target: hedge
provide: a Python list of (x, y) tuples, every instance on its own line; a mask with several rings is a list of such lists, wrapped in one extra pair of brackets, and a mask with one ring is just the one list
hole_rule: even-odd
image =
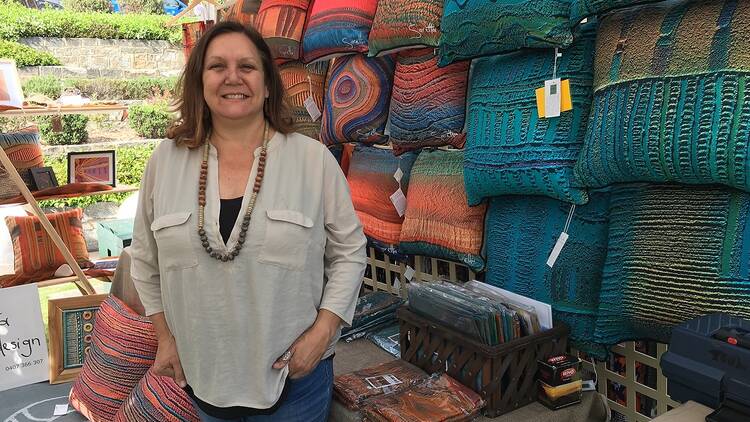
[(128, 119), (130, 127), (134, 130), (141, 136), (147, 138), (162, 138), (166, 137), (167, 128), (173, 119), (173, 115), (169, 110), (168, 104), (162, 103), (157, 103), (155, 104), (142, 104), (130, 106), (128, 112)]
[(50, 76), (30, 77), (23, 85), (24, 95), (30, 95), (36, 93), (42, 94), (54, 99), (59, 97), (63, 89), (72, 88), (78, 90), (84, 96), (93, 100), (135, 100), (167, 96), (173, 93), (177, 78), (173, 77), (161, 77), (157, 78), (145, 77), (140, 77), (128, 79), (111, 79), (107, 78), (85, 79), (78, 79), (74, 78), (62, 79)]
[(7, 58), (14, 59), (18, 67), (33, 66), (40, 66), (61, 65), (60, 61), (55, 57), (49, 53), (36, 51), (35, 49), (19, 43), (0, 39), (0, 58)]
[(0, 39), (11, 40), (27, 37), (99, 38), (108, 39), (166, 40), (178, 45), (182, 38), (181, 28), (177, 26), (166, 27), (166, 23), (171, 17), (163, 15), (142, 15), (132, 14), (128, 15), (103, 13), (80, 13), (63, 10), (45, 9), (31, 9), (5, 0), (1, 0), (0, 5)]

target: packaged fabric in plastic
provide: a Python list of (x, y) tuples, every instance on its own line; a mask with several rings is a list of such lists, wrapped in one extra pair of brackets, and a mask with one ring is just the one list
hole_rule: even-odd
[(334, 397), (347, 407), (353, 410), (358, 410), (364, 401), (370, 398), (388, 393), (392, 393), (422, 381), (428, 378), (428, 374), (415, 366), (401, 360), (396, 360), (375, 366), (334, 377)]
[(403, 304), (403, 299), (386, 292), (373, 292), (364, 295), (359, 298), (351, 327), (343, 328), (341, 337), (345, 340), (350, 341), (364, 337), (370, 332), (380, 328), (385, 325), (389, 325), (396, 322), (396, 318), (395, 313), (397, 308)]
[(400, 332), (400, 328), (398, 324), (393, 324), (380, 329), (367, 335), (367, 338), (379, 347), (395, 357), (400, 359), (400, 345), (399, 340)]
[(485, 403), (479, 395), (457, 381), (445, 374), (435, 374), (426, 381), (412, 386), (397, 393), (385, 395), (368, 400), (363, 409), (363, 413), (367, 421), (390, 422), (456, 422), (472, 420), (479, 412)]

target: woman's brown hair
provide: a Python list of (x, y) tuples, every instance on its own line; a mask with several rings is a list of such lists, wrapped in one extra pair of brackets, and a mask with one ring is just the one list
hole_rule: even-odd
[(206, 50), (211, 41), (219, 35), (230, 33), (240, 33), (245, 35), (256, 47), (260, 54), (266, 83), (269, 93), (264, 105), (264, 115), (273, 129), (284, 134), (294, 131), (294, 121), (287, 103), (285, 90), (277, 67), (273, 61), (269, 47), (256, 30), (236, 22), (227, 21), (215, 25), (201, 36), (190, 55), (183, 73), (178, 81), (176, 91), (180, 94), (174, 105), (180, 116), (168, 129), (167, 136), (182, 145), (192, 148), (202, 145), (211, 132), (211, 122), (210, 111), (204, 99), (202, 77)]

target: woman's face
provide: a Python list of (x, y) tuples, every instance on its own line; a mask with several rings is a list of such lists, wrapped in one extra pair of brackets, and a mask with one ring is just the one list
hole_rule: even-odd
[(229, 33), (217, 36), (209, 44), (206, 51), (202, 76), (204, 98), (214, 118), (219, 117), (232, 120), (239, 120), (262, 115), (264, 102), (268, 95), (260, 52), (247, 36), (240, 33)]

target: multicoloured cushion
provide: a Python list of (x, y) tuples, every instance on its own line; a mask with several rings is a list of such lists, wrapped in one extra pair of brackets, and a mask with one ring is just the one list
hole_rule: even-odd
[(183, 51), (186, 62), (188, 60), (193, 49), (199, 38), (209, 29), (213, 26), (214, 22), (210, 20), (208, 21), (201, 21), (186, 23), (182, 23), (183, 43)]
[(261, 0), (237, 0), (225, 16), (224, 20), (229, 21), (235, 21), (247, 26), (256, 27), (257, 16), (260, 10)]
[[(66, 262), (63, 256), (39, 221), (36, 216), (11, 216), (4, 219), (11, 237), (15, 259), (15, 274), (0, 277), (0, 287), (8, 287), (48, 279), (52, 277), (58, 268)], [(83, 214), (81, 208), (68, 211), (46, 215), (52, 225), (81, 267), (88, 268), (94, 265), (88, 259), (88, 254), (81, 221)]]
[(703, 186), (632, 184), (613, 187), (610, 206), (609, 250), (604, 268), (595, 340), (607, 344), (615, 344), (625, 340), (649, 338), (668, 343), (673, 326), (702, 315), (719, 312), (750, 319), (750, 195), (734, 189), (717, 186)]
[(463, 132), (465, 113), (466, 90), (469, 70), (469, 61), (458, 62), (441, 68), (437, 67), (437, 58), (433, 53), (433, 49), (403, 50), (397, 57), (390, 108), (390, 138), (395, 154), (428, 146), (451, 145), (458, 148), (462, 148), (466, 138)]
[(347, 142), (382, 143), (387, 141), (384, 131), (388, 116), (388, 110), (395, 63), (391, 56), (368, 58), (358, 54), (336, 59), (330, 67), (327, 80), (326, 99), (322, 115), (321, 141), (328, 145)]
[(279, 67), (282, 82), (286, 90), (288, 99), (294, 116), (296, 126), (295, 131), (315, 139), (320, 139), (321, 120), (313, 121), (303, 103), (311, 95), (319, 110), (323, 111), (324, 99), (325, 80), (329, 63), (324, 61), (307, 65), (297, 62), (291, 62), (284, 64)]
[(132, 391), (115, 416), (114, 422), (200, 422), (200, 419), (190, 398), (184, 390), (178, 386), (172, 378), (155, 375), (151, 368)]
[(70, 392), (70, 404), (88, 419), (95, 422), (107, 422), (115, 420), (115, 416), (124, 401), (145, 374), (154, 361), (158, 344), (153, 326), (149, 319), (134, 312), (118, 299), (110, 295), (101, 305), (95, 321), (91, 348), (85, 360), (84, 365)]
[(524, 48), (568, 47), (573, 40), (569, 19), (570, 0), (445, 0), (444, 12), (441, 23), (440, 54), (440, 65), (444, 66), (455, 61), (508, 52)]
[(484, 261), (481, 255), (484, 232), (484, 221), (487, 207), (485, 203), (475, 207), (468, 207), (463, 180), (463, 151), (423, 150), (413, 165), (407, 200), (407, 206), (400, 239), (400, 250), (406, 254), (429, 256), (460, 262), (475, 271), (481, 270), (484, 266)]
[(570, 17), (572, 23), (578, 23), (583, 19), (590, 16), (604, 14), (620, 8), (624, 8), (640, 4), (659, 1), (662, 0), (572, 0), (571, 6)]
[(395, 250), (399, 240), (403, 218), (398, 213), (390, 198), (392, 194), (399, 189), (399, 184), (393, 176), (399, 168), (403, 174), (400, 185), (403, 192), (408, 194), (409, 176), (413, 164), (417, 157), (415, 153), (404, 154), (400, 157), (395, 157), (390, 150), (381, 148), (356, 145), (349, 168), (348, 179), (355, 211), (363, 225), (365, 235), (378, 244), (386, 251)]
[(475, 61), (470, 86), (464, 173), (469, 204), (477, 204), (484, 198), (509, 194), (528, 195), (544, 195), (571, 203), (584, 204), (588, 199), (586, 189), (580, 188), (575, 178), (573, 169), (583, 143), (591, 102), (592, 67), (595, 44), (595, 31), (587, 30), (557, 61), (559, 78), (569, 79), (574, 109), (554, 118), (540, 118), (537, 110), (535, 90), (545, 85), (545, 80), (552, 78), (555, 59), (554, 53), (548, 50), (525, 51), (507, 55), (482, 58)]
[(694, 184), (718, 183), (750, 191), (750, 125), (743, 123), (750, 119), (750, 91), (746, 87), (750, 71), (750, 57), (746, 53), (750, 38), (750, 8), (733, 1), (671, 2), (618, 12), (602, 19), (597, 40), (593, 105), (584, 145), (575, 170), (582, 184), (594, 187), (628, 181), (675, 182)]
[(545, 264), (565, 226), (572, 207), (568, 204), (549, 198), (538, 196), (507, 196), (493, 198), (490, 202), (487, 219), (486, 240), (487, 264), (485, 282), (552, 305), (555, 319), (565, 323), (571, 328), (571, 339), (577, 348), (600, 358), (606, 357), (607, 349), (592, 342), (598, 308), (603, 266), (607, 252), (609, 191), (591, 192), (591, 199), (587, 205), (575, 207), (568, 231), (569, 237), (552, 269)]
[(443, 0), (379, 0), (377, 9), (369, 36), (369, 56), (373, 56), (398, 49), (419, 46), (438, 47), (440, 35), (440, 22), (443, 12)]
[(309, 11), (304, 33), (302, 50), (303, 61), (307, 63), (324, 58), (338, 55), (356, 53), (366, 53), (368, 49), (368, 37), (377, 8), (377, 0), (315, 0)]
[[(33, 190), (35, 185), (28, 169), (44, 166), (42, 148), (40, 142), (40, 135), (37, 125), (33, 125), (13, 132), (5, 133), (0, 133), (0, 146), (5, 152), (12, 163), (28, 187)], [(16, 186), (11, 181), (3, 167), (0, 171), (4, 176), (0, 178), (0, 198), (6, 198), (18, 195), (20, 192)]]
[(273, 57), (282, 59), (295, 60), (299, 59), (299, 52), (309, 0), (264, 0), (261, 4), (256, 22), (256, 26), (270, 48)]

